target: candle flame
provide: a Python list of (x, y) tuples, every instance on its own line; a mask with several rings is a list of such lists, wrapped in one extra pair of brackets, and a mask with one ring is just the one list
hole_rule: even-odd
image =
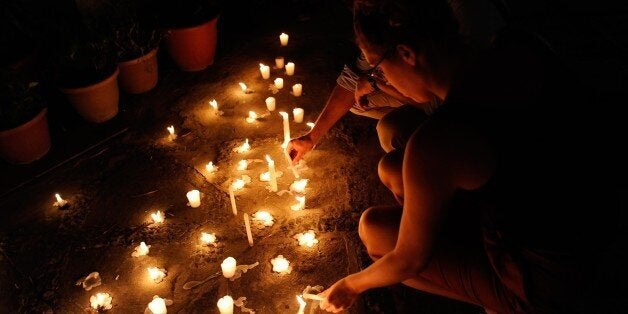
[(215, 243), (216, 239), (215, 233), (210, 233), (202, 232), (201, 235), (201, 240), (203, 243), (204, 244), (211, 244)]
[(242, 145), (235, 149), (238, 153), (242, 153), (246, 152), (250, 150), (250, 145), (248, 139), (247, 137)]
[(148, 309), (154, 314), (161, 313), (165, 313), (167, 312), (166, 305), (166, 301), (162, 298), (158, 297), (160, 296), (155, 295), (152, 300), (148, 305)]
[(313, 230), (309, 230), (309, 231), (298, 234), (294, 237), (297, 239), (300, 246), (306, 246), (311, 248), (311, 247), (320, 242), (316, 238), (315, 232)]
[(210, 161), (206, 166), (206, 170), (210, 173), (212, 173), (216, 171), (217, 169), (217, 167), (212, 164), (214, 163)]
[(170, 135), (174, 135), (175, 134), (175, 130), (173, 125), (169, 126), (168, 125), (167, 129)]
[(161, 282), (166, 276), (166, 270), (155, 267), (150, 267), (147, 269), (149, 274), (149, 278), (153, 281), (157, 283)]
[(141, 242), (139, 246), (136, 247), (134, 252), (132, 253), (132, 257), (138, 257), (147, 255), (151, 246), (146, 244), (145, 242)]
[(291, 184), (290, 189), (291, 191), (299, 193), (304, 193), (304, 192), (309, 180), (307, 179), (298, 179), (300, 180), (296, 180)]
[(232, 186), (234, 190), (239, 190), (243, 188), (245, 184), (244, 180), (240, 179), (237, 179), (233, 181)]
[(246, 160), (241, 160), (238, 162), (237, 169), (239, 171), (243, 171), (247, 169), (248, 165), (248, 161)]
[(273, 266), (272, 270), (279, 273), (283, 274), (290, 273), (291, 271), (291, 267), (289, 266), (290, 262), (281, 255), (279, 255), (275, 258), (271, 259), (271, 263)]
[(90, 298), (90, 304), (93, 309), (98, 310), (110, 310), (112, 307), (112, 297), (107, 293), (97, 293), (96, 295), (92, 295)]
[(247, 90), (248, 89), (246, 84), (242, 82), (240, 82), (238, 83), (243, 92), (246, 92)]
[(258, 117), (258, 115), (253, 111), (249, 111), (248, 117), (245, 119), (247, 123), (251, 123), (255, 122)]
[(260, 174), (260, 181), (265, 182), (271, 181), (270, 180), (270, 172), (264, 172)]
[(165, 219), (164, 214), (159, 210), (156, 212), (151, 214), (151, 217), (154, 223), (163, 223)]
[(271, 226), (274, 224), (273, 217), (269, 212), (265, 211), (257, 211), (253, 216), (253, 220), (261, 222), (264, 226)]
[(218, 105), (216, 100), (214, 99), (212, 99), (209, 103), (209, 104), (213, 110), (218, 110)]
[(305, 207), (305, 196), (296, 196), (295, 198), (298, 202), (297, 204), (291, 205), (291, 209), (294, 211), (299, 211), (304, 209)]
[(62, 197), (61, 198), (60, 194), (56, 193), (58, 194), (55, 194), (56, 201), (60, 203), (64, 201)]

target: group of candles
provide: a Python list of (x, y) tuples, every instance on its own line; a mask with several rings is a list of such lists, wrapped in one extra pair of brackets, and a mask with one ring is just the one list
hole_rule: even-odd
[[(296, 212), (305, 208), (305, 189), (309, 180), (301, 178), (296, 168), (291, 166), (291, 159), (286, 150), (290, 138), (289, 114), (283, 111), (278, 113), (282, 117), (283, 125), (283, 141), (281, 145), (288, 164), (288, 168), (292, 168), (295, 180), (290, 186), (290, 191), (296, 193), (295, 197), (296, 203), (289, 207)], [(265, 157), (268, 167), (268, 171), (260, 174), (260, 181), (269, 182), (268, 189), (272, 192), (278, 192), (277, 176), (275, 162), (267, 153)], [(96, 310), (108, 310), (112, 308), (112, 297), (107, 293), (98, 293), (90, 297), (90, 306)], [(163, 314), (167, 313), (167, 306), (173, 302), (155, 295), (147, 307), (146, 313)], [(239, 178), (230, 182), (228, 189), (232, 212), (236, 217), (238, 213), (235, 192), (242, 189), (246, 184), (245, 180)], [(274, 217), (268, 211), (259, 210), (252, 215), (252, 220), (258, 224), (261, 229), (274, 225)], [(280, 274), (289, 274), (292, 269), (288, 260), (281, 255), (270, 260), (273, 271)], [(238, 268), (236, 259), (232, 257), (226, 257), (221, 264), (222, 275), (226, 278), (234, 278)], [(318, 243), (316, 236), (312, 229), (294, 236), (300, 246), (311, 248)], [(234, 301), (231, 296), (227, 295), (218, 300), (217, 306), (221, 314), (233, 314)], [(162, 282), (167, 275), (166, 269), (155, 267), (147, 268), (149, 280), (156, 283)], [(201, 192), (195, 189), (186, 193), (189, 207), (196, 208), (201, 207)], [(131, 255), (137, 257), (145, 256), (149, 254), (151, 246), (142, 241), (134, 250)], [(215, 233), (202, 232), (199, 239), (203, 245), (216, 245), (217, 238)], [(166, 221), (163, 211), (158, 210), (150, 214), (150, 218), (156, 226)], [(250, 215), (243, 213), (249, 245), (253, 246)], [(293, 108), (293, 114), (295, 123), (303, 122), (304, 110), (300, 108)], [(269, 97), (264, 100), (267, 108), (270, 113), (276, 109), (276, 101), (274, 97)], [(251, 148), (247, 138), (242, 145), (233, 150), (237, 153), (247, 153)], [(270, 79), (270, 67), (260, 63), (260, 72), (263, 79)], [(68, 205), (68, 201), (63, 199), (60, 194), (55, 194), (55, 206), (60, 208)], [(294, 75), (295, 65), (292, 61), (285, 64), (286, 75)], [(299, 305), (298, 314), (303, 314), (306, 303), (300, 295), (296, 297)], [(173, 126), (167, 127), (169, 141), (173, 141), (178, 137)], [(247, 170), (249, 160), (240, 160), (237, 165), (237, 171)], [(302, 84), (295, 84), (292, 88), (294, 96), (299, 97), (302, 93)], [(258, 117), (254, 111), (249, 111), (249, 115), (244, 119), (249, 123), (254, 123)], [(207, 173), (216, 173), (217, 167), (210, 161), (206, 166)], [(284, 68), (284, 57), (276, 57), (275, 64), (278, 69)], [(283, 32), (280, 36), (281, 46), (287, 46), (289, 36)], [(209, 104), (212, 110), (219, 115), (217, 100), (211, 100)], [(275, 78), (274, 83), (275, 88), (283, 89), (283, 78)], [(244, 83), (239, 83), (244, 93), (251, 92)], [(308, 121), (308, 127), (313, 128), (314, 124)]]

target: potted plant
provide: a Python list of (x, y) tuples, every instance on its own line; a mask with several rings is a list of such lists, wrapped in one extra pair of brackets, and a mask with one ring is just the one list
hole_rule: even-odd
[(167, 29), (165, 40), (168, 51), (176, 64), (181, 70), (191, 72), (204, 70), (208, 66), (213, 64), (216, 49), (217, 37), (217, 22), (220, 10), (219, 0), (199, 0), (177, 1), (170, 1), (165, 1), (166, 5), (161, 7), (161, 12), (163, 20)]
[(143, 8), (137, 1), (123, 0), (118, 0), (112, 6), (111, 23), (114, 30), (114, 43), (117, 49), (119, 61), (119, 69), (120, 73), (118, 79), (120, 87), (126, 92), (136, 94), (147, 92), (156, 86), (158, 79), (158, 70), (157, 53), (158, 47), (161, 37), (161, 33), (156, 30), (154, 16), (150, 11)]
[(28, 82), (7, 71), (0, 71), (0, 156), (11, 163), (18, 164), (24, 164), (32, 162), (41, 158), (49, 151), (51, 144), (47, 119), (47, 111), (37, 90), (38, 84), (34, 82)]
[(55, 73), (57, 84), (70, 102), (82, 117), (91, 122), (99, 123), (107, 121), (114, 117), (118, 112), (119, 92), (117, 77), (119, 72), (116, 53), (111, 39), (105, 36), (96, 36), (82, 35), (74, 38), (57, 57)]

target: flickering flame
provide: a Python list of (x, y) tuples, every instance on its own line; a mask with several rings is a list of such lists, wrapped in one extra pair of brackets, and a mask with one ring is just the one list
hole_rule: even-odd
[(66, 205), (67, 205), (68, 202), (61, 197), (60, 194), (56, 193), (55, 196), (56, 201), (53, 205), (57, 207), (62, 207)]
[(271, 226), (274, 224), (273, 217), (269, 212), (265, 211), (257, 211), (252, 217), (254, 221), (258, 221), (262, 223), (265, 226)]
[(136, 247), (134, 252), (132, 254), (133, 257), (138, 257), (147, 255), (151, 246), (146, 244), (145, 242), (141, 242), (139, 246)]
[(297, 239), (300, 246), (306, 246), (311, 248), (313, 246), (319, 242), (316, 238), (316, 236), (313, 230), (309, 230), (309, 231), (298, 234), (294, 237)]
[(206, 166), (205, 169), (206, 167), (207, 172), (212, 173), (217, 171), (217, 167), (212, 164), (214, 163), (210, 161)]
[(296, 204), (291, 205), (291, 209), (294, 211), (299, 211), (304, 209), (305, 207), (305, 196), (296, 196), (295, 199), (299, 202)]
[(265, 182), (269, 182), (270, 180), (270, 172), (264, 172), (260, 174), (260, 181)]
[(151, 217), (154, 223), (163, 223), (165, 219), (164, 214), (160, 211), (159, 210), (156, 212), (151, 214)]
[(283, 274), (292, 272), (291, 271), (290, 265), (289, 267), (290, 262), (281, 255), (279, 255), (275, 258), (271, 259), (271, 263), (273, 266), (272, 270), (279, 273)]
[(253, 111), (249, 111), (249, 114), (247, 118), (245, 119), (247, 123), (254, 123), (258, 117), (258, 115)]
[(248, 88), (247, 88), (246, 84), (242, 83), (244, 82), (240, 82), (238, 83), (241, 88), (243, 92), (246, 92)]
[(250, 145), (248, 139), (248, 137), (243, 144), (237, 148), (236, 147), (236, 151), (239, 153), (243, 153), (246, 152), (250, 150)]
[(243, 188), (245, 184), (244, 180), (240, 179), (237, 179), (233, 181), (232, 186), (234, 190), (239, 190)]
[(201, 235), (201, 240), (203, 244), (214, 244), (216, 240), (216, 238), (215, 233), (210, 233), (202, 232)]
[(155, 267), (150, 267), (148, 268), (149, 278), (156, 283), (158, 283), (162, 281), (166, 276), (166, 270)]
[(97, 293), (96, 295), (92, 295), (90, 298), (90, 302), (91, 308), (92, 308), (96, 310), (110, 310), (112, 307), (112, 297), (107, 293)]
[(218, 105), (216, 100), (214, 99), (209, 102), (210, 107), (214, 110), (218, 110)]
[(248, 161), (246, 160), (240, 160), (237, 165), (237, 169), (238, 171), (242, 171), (247, 170), (248, 165)]
[(306, 187), (309, 180), (307, 179), (298, 179), (300, 180), (296, 180), (291, 184), (290, 189), (291, 191), (299, 193), (304, 193)]

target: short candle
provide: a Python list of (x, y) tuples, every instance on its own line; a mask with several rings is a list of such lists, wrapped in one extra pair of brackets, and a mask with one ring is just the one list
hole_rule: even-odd
[(258, 221), (264, 225), (265, 227), (274, 225), (273, 217), (269, 212), (265, 211), (256, 211), (258, 212), (254, 213), (253, 218), (254, 221)]
[(216, 238), (215, 233), (210, 233), (202, 232), (201, 235), (201, 242), (204, 244), (213, 244), (216, 242)]
[(199, 207), (201, 204), (200, 196), (200, 192), (197, 190), (191, 190), (186, 193), (186, 197), (187, 197), (189, 203), (188, 204), (190, 207), (195, 208)]
[(294, 122), (299, 123), (303, 122), (304, 113), (304, 109), (300, 108), (294, 108), (293, 111)]
[(157, 296), (154, 296), (152, 301), (148, 304), (148, 308), (152, 314), (166, 314), (167, 310), (166, 303), (164, 299)]
[(299, 211), (304, 209), (305, 207), (305, 196), (296, 196), (295, 198), (298, 202), (297, 204), (291, 205), (291, 209), (294, 211)]
[(61, 197), (60, 194), (56, 193), (55, 196), (56, 201), (53, 205), (60, 208), (65, 206), (69, 203)]
[(92, 309), (97, 310), (110, 310), (112, 307), (112, 297), (107, 293), (97, 293), (96, 295), (92, 295), (90, 298), (90, 304)]
[(248, 165), (248, 161), (246, 160), (241, 160), (238, 162), (237, 169), (238, 171), (242, 171), (247, 170)]
[(300, 246), (307, 247), (311, 248), (312, 246), (320, 242), (316, 239), (316, 236), (313, 230), (309, 230), (309, 231), (298, 234), (295, 237), (297, 240)]
[(221, 262), (221, 267), (223, 275), (226, 278), (232, 278), (235, 274), (236, 269), (237, 267), (237, 263), (234, 257), (229, 257), (225, 259), (224, 259), (222, 263)]
[(282, 89), (283, 87), (283, 79), (281, 78), (276, 78), (274, 81), (274, 86), (278, 89)]
[(270, 67), (261, 63), (259, 64), (260, 72), (261, 74), (263, 79), (269, 79), (270, 77)]
[(300, 97), (302, 94), (302, 84), (295, 84), (292, 86), (293, 94), (296, 97)]
[(287, 46), (288, 44), (289, 39), (289, 35), (285, 33), (281, 33), (279, 37), (280, 39), (281, 46)]
[(248, 123), (254, 123), (257, 119), (258, 115), (253, 111), (249, 111), (248, 117), (245, 118), (245, 121)]
[(274, 111), (276, 108), (276, 99), (273, 97), (269, 97), (265, 99), (266, 106), (269, 112), (270, 111)]
[(304, 192), (309, 180), (307, 179), (298, 179), (300, 180), (295, 180), (290, 186), (290, 191), (292, 191), (298, 193), (304, 193)]
[(159, 224), (164, 222), (165, 218), (163, 213), (159, 210), (156, 212), (151, 214), (151, 217), (154, 223)]
[(210, 161), (207, 165), (206, 163), (206, 169), (208, 173), (213, 173), (217, 171), (217, 167), (212, 164), (214, 163)]
[(290, 262), (281, 255), (279, 255), (275, 258), (271, 259), (272, 269), (275, 273), (276, 272), (283, 274), (290, 273), (291, 271), (290, 265), (289, 267)]
[(282, 57), (279, 57), (275, 58), (275, 60), (276, 68), (280, 69), (284, 67), (284, 58)]
[(159, 268), (155, 267), (150, 267), (148, 268), (149, 278), (156, 283), (158, 283), (162, 281), (166, 276), (166, 270), (164, 269)]
[(236, 152), (241, 153), (248, 152), (250, 149), (250, 145), (248, 139), (249, 138), (246, 138), (244, 143), (240, 146), (235, 149)]
[(289, 77), (290, 76), (294, 75), (295, 69), (295, 64), (293, 62), (289, 62), (285, 64), (286, 73)]
[(175, 132), (174, 126), (172, 125), (170, 126), (168, 126), (167, 129), (169, 133), (169, 138), (171, 141), (176, 139), (177, 138), (177, 134)]
[(234, 305), (234, 301), (231, 296), (227, 296), (229, 295), (223, 297), (218, 300), (217, 305), (220, 314), (233, 314)]
[(147, 255), (151, 246), (146, 244), (145, 242), (141, 242), (139, 246), (137, 246), (132, 254), (132, 257), (138, 257)]

